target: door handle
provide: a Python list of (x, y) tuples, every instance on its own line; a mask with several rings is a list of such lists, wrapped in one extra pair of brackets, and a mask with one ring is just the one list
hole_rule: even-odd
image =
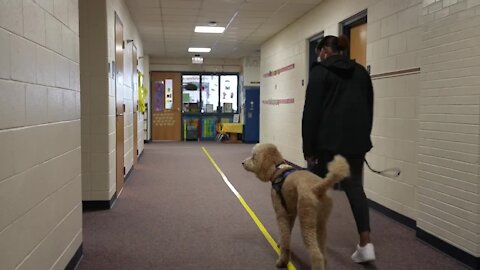
[(122, 113), (120, 114), (116, 114), (116, 116), (123, 116), (125, 114)]

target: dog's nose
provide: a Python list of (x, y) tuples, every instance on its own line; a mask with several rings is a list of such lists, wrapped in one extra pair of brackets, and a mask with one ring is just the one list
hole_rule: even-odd
[(246, 162), (242, 161), (242, 165), (244, 165), (244, 163)]

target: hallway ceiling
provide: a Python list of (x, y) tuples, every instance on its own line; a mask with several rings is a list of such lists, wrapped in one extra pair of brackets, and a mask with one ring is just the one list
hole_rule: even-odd
[[(145, 53), (153, 57), (174, 58), (189, 58), (196, 54), (187, 52), (188, 47), (212, 47), (211, 53), (202, 54), (206, 59), (221, 58), (235, 59), (251, 55), (258, 55), (261, 44), (269, 38), (299, 18), (319, 4), (323, 0), (125, 0), (132, 17), (142, 38)], [(224, 34), (203, 34), (194, 32), (194, 27), (198, 25), (205, 26), (211, 21), (216, 21), (218, 26), (226, 27)]]

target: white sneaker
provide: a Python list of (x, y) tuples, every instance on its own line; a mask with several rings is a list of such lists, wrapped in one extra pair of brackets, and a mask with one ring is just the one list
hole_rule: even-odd
[(357, 263), (361, 263), (373, 261), (376, 259), (375, 255), (374, 246), (372, 243), (368, 243), (363, 247), (359, 247), (361, 246), (357, 245), (357, 250), (353, 253), (351, 257), (354, 262)]

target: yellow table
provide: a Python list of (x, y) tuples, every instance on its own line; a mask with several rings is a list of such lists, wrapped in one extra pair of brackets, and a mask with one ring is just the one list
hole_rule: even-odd
[(239, 123), (222, 123), (221, 125), (221, 129), (222, 133), (229, 133), (229, 140), (225, 142), (232, 143), (237, 143), (241, 141), (238, 141), (238, 136), (239, 132), (241, 135), (243, 132), (243, 124)]

